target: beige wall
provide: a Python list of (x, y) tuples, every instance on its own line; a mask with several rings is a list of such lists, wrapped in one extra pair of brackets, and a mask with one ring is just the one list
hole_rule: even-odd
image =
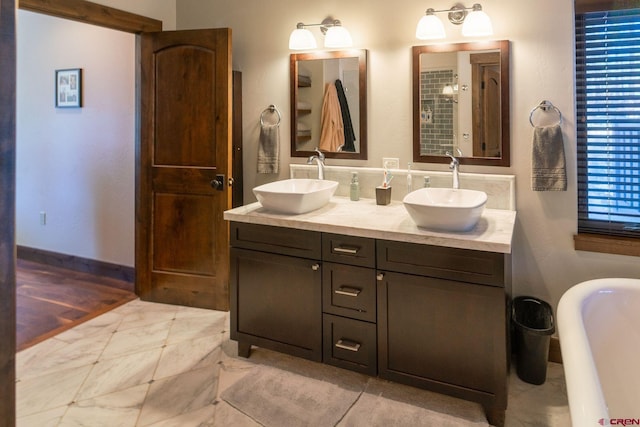
[[(18, 12), (17, 156), (16, 241), (20, 245), (130, 266), (134, 264), (134, 216), (135, 80), (135, 37), (130, 34), (25, 11)], [(54, 107), (54, 70), (81, 67), (83, 74), (83, 107), (66, 109)], [(40, 224), (40, 212), (46, 212), (46, 224)]]
[[(518, 217), (513, 249), (514, 293), (538, 296), (556, 305), (564, 290), (581, 281), (598, 277), (640, 277), (640, 263), (637, 258), (574, 251), (572, 238), (576, 230), (576, 183), (573, 40), (573, 0), (542, 0), (535, 2), (504, 0), (484, 0), (481, 5), (494, 21), (494, 39), (511, 39), (511, 126), (512, 168), (497, 168), (462, 166), (462, 172), (506, 173), (516, 175)], [(412, 159), (410, 47), (421, 43), (414, 36), (416, 23), (427, 7), (447, 10), (454, 2), (434, 0), (429, 3), (413, 0), (383, 2), (367, 0), (341, 1), (278, 0), (245, 2), (181, 0), (177, 3), (177, 29), (188, 29), (214, 27), (230, 27), (233, 31), (233, 68), (243, 72), (243, 119), (246, 201), (252, 201), (249, 189), (263, 182), (288, 176), (284, 166), (279, 176), (257, 176), (255, 172), (259, 113), (270, 104), (275, 104), (284, 113), (281, 128), (281, 159), (285, 167), (289, 162), (300, 163), (303, 159), (290, 159), (288, 37), (297, 22), (317, 23), (330, 14), (341, 20), (353, 36), (355, 47), (369, 49), (369, 161), (345, 161), (329, 160), (327, 164), (380, 167), (383, 157), (399, 157), (402, 166)], [(565, 144), (568, 160), (569, 189), (565, 192), (536, 193), (530, 190), (530, 156), (532, 129), (528, 121), (529, 113), (542, 99), (548, 99), (563, 112)], [(461, 36), (459, 28), (446, 23), (447, 42), (468, 41)], [(444, 170), (443, 165), (418, 165), (421, 169)]]

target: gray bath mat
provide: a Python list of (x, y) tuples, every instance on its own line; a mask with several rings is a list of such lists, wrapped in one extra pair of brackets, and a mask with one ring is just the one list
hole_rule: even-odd
[(404, 426), (473, 427), (488, 426), (483, 409), (479, 404), (371, 377), (331, 366), (302, 359), (267, 350), (254, 348), (250, 360), (257, 365), (242, 378), (221, 394), (221, 398), (241, 412), (267, 427), (296, 427), (300, 426), (319, 427), (379, 427)]
[(444, 427), (472, 427), (489, 426), (481, 406), (477, 404), (411, 387), (372, 378), (367, 386), (366, 390), (340, 423), (339, 427), (387, 427), (396, 426), (429, 427), (433, 426)]
[(226, 391), (222, 393), (221, 397), (232, 406), (267, 427), (296, 426), (331, 427), (335, 426), (358, 398), (362, 390), (346, 389), (332, 383), (296, 374), (267, 366), (258, 366)]

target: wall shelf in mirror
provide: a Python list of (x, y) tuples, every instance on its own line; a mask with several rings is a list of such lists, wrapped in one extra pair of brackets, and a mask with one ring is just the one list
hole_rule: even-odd
[(367, 51), (359, 49), (290, 54), (291, 136), (291, 157), (307, 157), (313, 155), (316, 147), (320, 148), (327, 158), (358, 159), (367, 160)]
[(463, 151), (459, 161), (464, 164), (495, 166), (510, 166), (510, 141), (509, 40), (413, 46), (412, 51), (413, 106), (413, 162), (434, 163), (447, 163), (451, 160), (445, 153)]

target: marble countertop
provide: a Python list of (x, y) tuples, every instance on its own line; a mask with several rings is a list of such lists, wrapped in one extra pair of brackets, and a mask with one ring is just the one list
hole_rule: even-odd
[(257, 202), (229, 210), (224, 212), (224, 219), (231, 221), (300, 229), (380, 239), (501, 253), (511, 253), (511, 245), (516, 215), (516, 211), (495, 209), (485, 209), (479, 221), (473, 229), (467, 232), (437, 232), (417, 227), (404, 208), (402, 202), (395, 201), (385, 206), (377, 205), (374, 199), (362, 199), (358, 201), (352, 201), (348, 198), (334, 196), (326, 206), (314, 211), (298, 215), (274, 213), (265, 209)]

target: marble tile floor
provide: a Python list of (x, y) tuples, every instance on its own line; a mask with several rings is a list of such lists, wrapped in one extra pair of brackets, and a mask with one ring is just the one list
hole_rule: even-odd
[[(254, 365), (251, 360), (237, 358), (237, 346), (229, 338), (229, 313), (145, 302), (135, 300), (18, 353), (16, 365), (17, 423), (18, 427), (73, 426), (154, 426), (226, 426), (251, 427), (260, 425), (219, 398), (221, 393), (249, 372)], [(570, 421), (562, 365), (550, 363), (548, 371), (548, 378), (543, 386), (535, 386), (520, 381), (515, 373), (511, 374), (509, 404), (506, 419), (506, 426), (570, 426)]]

